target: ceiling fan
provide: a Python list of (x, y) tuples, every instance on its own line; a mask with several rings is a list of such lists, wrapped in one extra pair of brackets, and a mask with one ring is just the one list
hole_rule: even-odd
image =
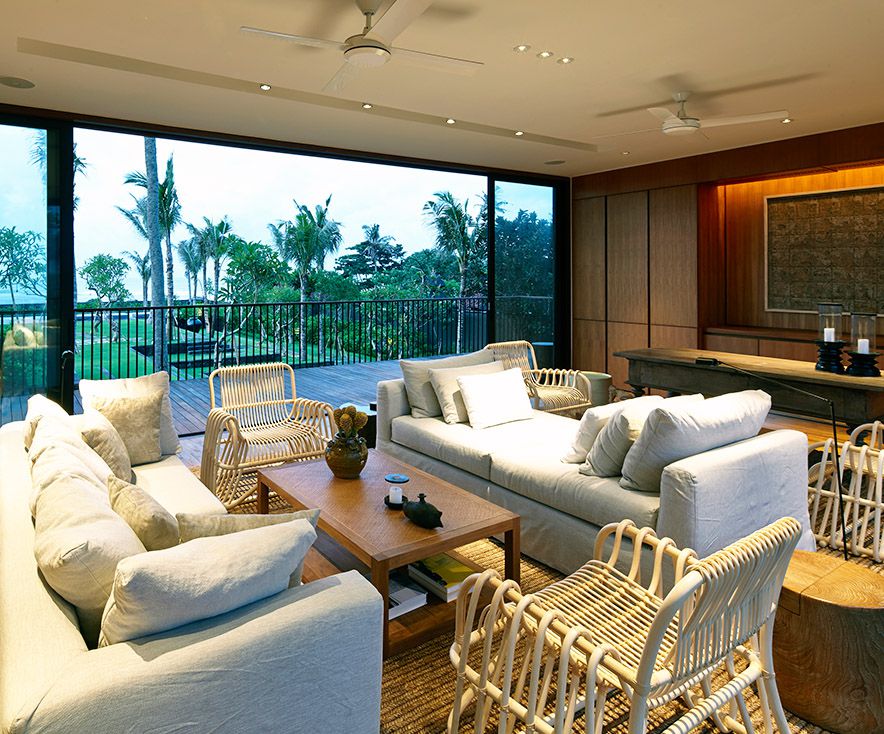
[(759, 122), (774, 120), (783, 120), (788, 118), (787, 110), (782, 110), (745, 115), (702, 119), (688, 115), (685, 108), (690, 92), (675, 92), (672, 97), (678, 104), (678, 110), (673, 112), (666, 108), (658, 107), (647, 108), (647, 111), (662, 121), (662, 132), (667, 135), (679, 136), (692, 134), (702, 128), (707, 128)]
[(373, 18), (383, 0), (354, 0), (366, 20), (362, 31), (340, 42), (245, 26), (240, 27), (241, 32), (251, 33), (288, 40), (300, 45), (329, 49), (343, 53), (344, 64), (325, 86), (322, 91), (339, 91), (348, 79), (360, 69), (375, 68), (382, 66), (394, 58), (416, 66), (461, 74), (472, 74), (484, 65), (480, 62), (395, 47), (391, 44), (410, 24), (428, 8), (433, 0), (395, 0), (386, 12), (373, 24)]

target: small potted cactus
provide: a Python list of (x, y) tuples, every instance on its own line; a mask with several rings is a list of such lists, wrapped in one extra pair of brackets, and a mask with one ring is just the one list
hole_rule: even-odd
[(367, 423), (367, 417), (365, 413), (358, 411), (353, 404), (334, 410), (334, 417), (338, 430), (334, 437), (327, 445), (325, 452), (325, 459), (332, 472), (336, 477), (344, 479), (356, 479), (364, 467), (368, 457), (368, 450), (365, 439), (357, 434)]

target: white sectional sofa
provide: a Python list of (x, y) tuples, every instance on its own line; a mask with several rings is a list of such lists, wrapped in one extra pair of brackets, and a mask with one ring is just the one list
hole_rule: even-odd
[(629, 518), (640, 526), (654, 527), (658, 535), (671, 537), (680, 547), (692, 547), (703, 557), (781, 517), (794, 515), (806, 528), (799, 547), (812, 550), (816, 547), (808, 528), (806, 496), (807, 437), (798, 431), (774, 431), (677, 461), (665, 467), (659, 494), (622, 488), (618, 477), (587, 476), (578, 472), (578, 465), (560, 461), (575, 436), (578, 420), (535, 411), (532, 418), (478, 430), (465, 423), (448, 424), (440, 417), (413, 417), (403, 379), (378, 383), (377, 448), (520, 515), (522, 552), (565, 573), (573, 572), (591, 557), (596, 534), (603, 525)]
[[(32, 487), (29, 458), (23, 445), (24, 423), (11, 423), (0, 428), (0, 717), (0, 731), (49, 733), (146, 731), (241, 732), (245, 731), (378, 733), (381, 671), (382, 600), (372, 586), (355, 571), (294, 587), (231, 612), (137, 640), (89, 649), (79, 628), (76, 610), (47, 585), (35, 562), (35, 531), (29, 504)], [(172, 513), (226, 513), (224, 507), (173, 454), (153, 464), (134, 467), (137, 483)]]

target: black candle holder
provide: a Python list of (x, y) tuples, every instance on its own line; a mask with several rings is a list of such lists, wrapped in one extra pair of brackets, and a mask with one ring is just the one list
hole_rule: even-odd
[(882, 374), (877, 366), (877, 361), (878, 353), (864, 353), (849, 351), (850, 363), (846, 370), (846, 374), (851, 376), (868, 377), (877, 377)]
[(845, 369), (841, 360), (841, 354), (846, 342), (841, 340), (831, 341), (815, 340), (818, 347), (818, 360), (815, 366), (816, 370), (829, 372), (837, 374), (845, 374)]

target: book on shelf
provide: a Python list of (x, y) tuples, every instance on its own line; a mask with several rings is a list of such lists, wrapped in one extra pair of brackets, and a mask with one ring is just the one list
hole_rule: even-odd
[(426, 605), (429, 600), (428, 591), (404, 573), (395, 571), (389, 575), (388, 614), (388, 619), (392, 620)]
[(458, 558), (446, 553), (441, 553), (408, 565), (408, 575), (439, 598), (446, 602), (452, 601), (456, 598), (465, 579), (475, 573), (477, 569), (468, 565)]

